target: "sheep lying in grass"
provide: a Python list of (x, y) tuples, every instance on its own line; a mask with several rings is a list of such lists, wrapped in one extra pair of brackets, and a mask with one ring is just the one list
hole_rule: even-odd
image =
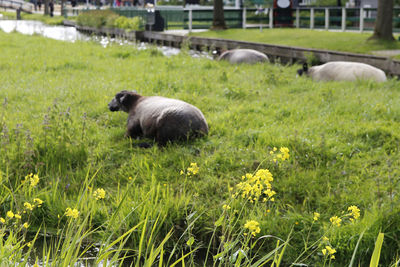
[(250, 64), (260, 62), (269, 62), (269, 61), (268, 57), (264, 54), (258, 51), (250, 49), (232, 49), (234, 50), (229, 50), (222, 53), (218, 58), (218, 60), (226, 60), (233, 64), (244, 63), (248, 63)]
[(160, 146), (164, 146), (168, 141), (185, 140), (195, 137), (203, 136), (208, 134), (208, 125), (202, 112), (196, 107), (183, 101), (179, 100), (156, 96), (145, 97), (140, 95), (135, 92), (121, 91), (114, 97), (108, 105), (110, 111), (123, 111), (129, 113), (127, 125), (127, 136), (134, 138), (142, 136), (154, 139)]
[(297, 72), (300, 76), (304, 73), (309, 76), (316, 81), (345, 81), (368, 80), (374, 80), (377, 82), (383, 82), (387, 80), (385, 73), (381, 70), (370, 65), (356, 62), (351, 62), (335, 61), (333, 62), (329, 62), (322, 65), (312, 67), (308, 68), (307, 62), (303, 64), (303, 68), (298, 70)]

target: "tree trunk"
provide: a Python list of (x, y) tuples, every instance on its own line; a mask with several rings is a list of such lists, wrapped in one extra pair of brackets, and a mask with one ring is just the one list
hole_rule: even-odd
[(66, 12), (65, 6), (66, 2), (65, 4), (65, 0), (61, 0), (61, 16), (67, 17), (65, 16), (67, 11)]
[(394, 4), (393, 0), (378, 0), (378, 5), (377, 16), (373, 35), (368, 40), (375, 39), (394, 41), (393, 32), (393, 8)]
[(44, 15), (49, 15), (49, 0), (44, 0)]
[(223, 0), (214, 0), (214, 2), (213, 7), (214, 5), (213, 12), (213, 22), (212, 29), (215, 30), (222, 30), (227, 28), (225, 23), (224, 14), (223, 4)]
[(337, 0), (337, 6), (342, 6), (341, 1), (342, 0)]

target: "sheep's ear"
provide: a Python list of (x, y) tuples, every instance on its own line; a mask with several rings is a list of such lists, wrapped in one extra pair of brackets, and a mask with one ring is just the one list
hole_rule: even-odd
[(130, 93), (129, 95), (128, 91), (122, 91), (116, 95), (116, 98), (119, 104), (126, 107), (129, 107), (130, 101)]
[(303, 71), (306, 72), (308, 71), (308, 65), (309, 64), (305, 63), (303, 65)]
[(129, 94), (125, 94), (121, 96), (119, 100), (119, 101), (123, 106), (128, 107), (130, 106), (131, 98)]

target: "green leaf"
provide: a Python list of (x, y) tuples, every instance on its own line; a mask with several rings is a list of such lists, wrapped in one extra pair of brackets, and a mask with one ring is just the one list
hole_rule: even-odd
[(381, 233), (381, 231), (378, 235), (375, 245), (375, 246), (371, 259), (370, 263), (370, 267), (377, 267), (379, 263), (380, 254), (383, 242), (384, 237), (384, 233)]
[(193, 244), (194, 242), (194, 237), (193, 236), (191, 237), (190, 238), (186, 243), (190, 248)]

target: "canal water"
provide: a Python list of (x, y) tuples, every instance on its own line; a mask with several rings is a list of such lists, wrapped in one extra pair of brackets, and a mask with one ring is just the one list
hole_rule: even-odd
[[(122, 39), (106, 37), (107, 36), (98, 36), (88, 35), (77, 31), (75, 27), (59, 26), (55, 26), (47, 25), (39, 21), (21, 20), (2, 20), (0, 17), (0, 29), (6, 33), (17, 32), (28, 35), (32, 35), (37, 34), (45, 37), (63, 41), (73, 42), (80, 41), (96, 41), (104, 47), (106, 47), (111, 44), (128, 45), (136, 46), (139, 49), (147, 49), (150, 45), (146, 43), (137, 43)], [(180, 53), (180, 49), (164, 46), (159, 46), (158, 49), (166, 56), (173, 56)], [(190, 50), (189, 53), (192, 57), (205, 57), (211, 59), (213, 58), (207, 53)]]

